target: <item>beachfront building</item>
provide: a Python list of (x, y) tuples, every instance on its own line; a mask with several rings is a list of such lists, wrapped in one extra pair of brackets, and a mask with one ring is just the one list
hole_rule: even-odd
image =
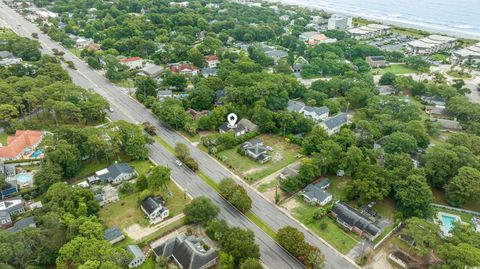
[(429, 36), (416, 40), (407, 43), (407, 48), (406, 46), (407, 53), (414, 55), (427, 55), (453, 48), (456, 44), (456, 40), (455, 38), (439, 35), (429, 35)]
[(467, 63), (478, 65), (480, 65), (480, 42), (471, 46), (464, 48), (458, 50), (453, 53), (452, 58), (455, 62), (464, 64)]
[(347, 31), (351, 38), (359, 40), (364, 40), (373, 38), (389, 34), (391, 31), (391, 27), (389, 26), (384, 25), (380, 24), (367, 24), (369, 25), (362, 26), (355, 28), (347, 30)]
[(352, 27), (352, 18), (337, 14), (333, 14), (328, 20), (327, 29), (330, 30), (345, 30)]

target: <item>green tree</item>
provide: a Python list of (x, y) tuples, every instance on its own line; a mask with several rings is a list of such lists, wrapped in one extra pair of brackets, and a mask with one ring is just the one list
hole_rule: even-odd
[(62, 178), (61, 177), (62, 171), (60, 167), (51, 161), (45, 161), (41, 166), (41, 168), (34, 174), (33, 178), (34, 184), (39, 194), (43, 194), (47, 191), (49, 187), (55, 183), (60, 182)]
[(240, 264), (240, 269), (262, 269), (263, 267), (258, 259), (252, 258), (248, 258)]
[(305, 256), (308, 250), (308, 244), (305, 242), (303, 233), (295, 228), (290, 226), (286, 226), (278, 230), (276, 238), (280, 245), (286, 249), (290, 253), (296, 257), (301, 257)]
[(95, 200), (93, 192), (91, 190), (82, 188), (77, 188), (61, 183), (54, 183), (44, 195), (42, 199), (42, 203), (46, 209), (56, 213), (63, 217), (68, 215), (76, 217), (96, 215), (100, 208), (97, 201)]
[(457, 245), (449, 244), (445, 244), (439, 248), (438, 254), (444, 262), (439, 268), (446, 269), (460, 269), (474, 267), (479, 265), (480, 257), (480, 248), (464, 243), (460, 243)]
[(229, 229), (225, 236), (222, 238), (221, 243), (223, 250), (233, 256), (236, 263), (240, 263), (248, 258), (254, 258), (258, 259), (260, 256), (259, 248), (255, 241), (255, 237), (253, 232), (249, 230), (245, 230), (237, 227), (234, 227)]
[(213, 219), (217, 216), (220, 211), (219, 207), (214, 204), (209, 198), (201, 196), (193, 199), (191, 203), (186, 206), (183, 211), (186, 217), (186, 223), (204, 224)]
[(415, 217), (405, 220), (405, 225), (402, 231), (403, 234), (412, 238), (415, 245), (414, 251), (421, 255), (429, 253), (434, 249), (438, 241), (437, 234), (439, 230), (439, 226), (432, 222), (428, 222), (422, 219)]
[(395, 183), (395, 192), (394, 196), (398, 203), (399, 208), (403, 212), (405, 217), (414, 216), (423, 217), (427, 216), (430, 210), (430, 205), (433, 201), (433, 195), (431, 189), (426, 180), (423, 176), (415, 175), (409, 175), (405, 180), (401, 180)]
[(183, 143), (179, 142), (177, 143), (176, 144), (174, 149), (175, 151), (175, 155), (178, 159), (183, 160), (185, 160), (189, 155), (190, 157), (190, 151), (187, 145)]
[(59, 166), (62, 170), (62, 179), (68, 179), (74, 177), (76, 173), (81, 167), (81, 156), (79, 150), (75, 146), (70, 144), (64, 140), (59, 140), (54, 146), (47, 149), (46, 154), (46, 159), (54, 164)]
[(147, 177), (147, 182), (149, 190), (153, 190), (153, 191), (161, 189), (166, 190), (167, 190), (167, 184), (170, 180), (171, 173), (171, 169), (167, 167), (161, 166), (155, 166)]
[(220, 252), (219, 255), (219, 264), (220, 269), (234, 269), (235, 267), (235, 262), (233, 257), (229, 254), (224, 252)]
[(398, 131), (393, 133), (388, 137), (383, 146), (383, 149), (388, 153), (412, 153), (416, 150), (417, 146), (417, 142), (414, 137), (404, 132), (402, 132)]
[(382, 85), (393, 85), (395, 81), (396, 77), (397, 76), (393, 73), (389, 72), (385, 72), (381, 77), (379, 81), (379, 84)]
[(148, 96), (152, 96), (156, 97), (157, 89), (158, 86), (155, 80), (150, 77), (146, 76), (137, 76), (135, 79), (134, 83), (136, 88), (136, 93), (137, 97), (141, 98), (145, 98)]
[(180, 100), (175, 99), (171, 98), (167, 98), (167, 99), (153, 107), (153, 110), (159, 119), (165, 122), (169, 125), (177, 129), (182, 129), (185, 125), (189, 118), (189, 117), (184, 108)]
[(442, 187), (449, 182), (452, 177), (457, 173), (460, 160), (457, 154), (446, 146), (438, 145), (428, 149), (424, 157), (425, 165), (425, 174), (431, 185), (438, 187)]
[(476, 194), (480, 193), (480, 171), (474, 168), (468, 167), (463, 167), (458, 170), (458, 174), (446, 185), (446, 197), (448, 202), (453, 205), (458, 206), (462, 205), (466, 202)]

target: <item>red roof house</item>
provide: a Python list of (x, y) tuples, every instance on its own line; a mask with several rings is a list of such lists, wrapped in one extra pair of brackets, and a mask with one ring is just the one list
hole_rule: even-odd
[(37, 146), (41, 141), (43, 135), (41, 131), (29, 130), (17, 130), (14, 136), (9, 136), (7, 139), (7, 145), (0, 148), (0, 159), (4, 159), (8, 160), (21, 158), (23, 154), (27, 153)]
[(130, 67), (128, 68), (141, 68), (143, 65), (143, 59), (140, 57), (132, 57), (128, 58), (120, 59), (119, 62), (128, 66)]
[(216, 68), (219, 62), (219, 60), (218, 56), (214, 55), (208, 55), (204, 57), (204, 58), (207, 63), (209, 68)]
[(198, 74), (198, 68), (193, 65), (194, 64), (188, 63), (181, 63), (177, 64), (174, 64), (170, 65), (170, 71), (174, 73), (190, 76), (193, 76)]

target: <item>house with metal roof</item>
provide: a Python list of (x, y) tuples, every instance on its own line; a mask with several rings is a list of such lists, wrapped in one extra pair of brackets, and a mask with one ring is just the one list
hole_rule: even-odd
[(340, 202), (336, 202), (332, 208), (331, 213), (338, 223), (348, 230), (349, 230), (360, 236), (361, 236), (373, 241), (380, 235), (381, 229), (355, 209), (345, 204)]
[(329, 115), (329, 111), (328, 107), (324, 106), (320, 107), (314, 107), (305, 105), (304, 103), (299, 101), (289, 100), (288, 103), (287, 110), (289, 111), (296, 112), (301, 114), (305, 117), (309, 117), (316, 121), (322, 121), (327, 119)]
[(101, 182), (105, 183), (118, 184), (124, 181), (129, 180), (135, 177), (136, 176), (136, 172), (134, 168), (125, 163), (115, 163), (108, 167), (103, 169), (96, 172), (95, 175)]
[(141, 201), (141, 209), (147, 216), (149, 218), (150, 224), (155, 224), (162, 221), (169, 216), (169, 210), (166, 206), (166, 204), (164, 200), (161, 196), (149, 196), (147, 197)]
[(114, 227), (111, 227), (104, 231), (104, 236), (105, 240), (109, 241), (112, 245), (125, 239), (125, 237), (118, 228)]
[(183, 233), (166, 241), (162, 244), (156, 247), (152, 246), (154, 252), (157, 258), (162, 257), (166, 257), (174, 261), (181, 269), (204, 269), (209, 268), (218, 263), (218, 256), (215, 250), (211, 248), (207, 249), (204, 242), (200, 239), (194, 236), (188, 236)]
[(162, 102), (167, 98), (173, 98), (173, 94), (172, 90), (161, 90), (157, 91), (157, 99)]
[(13, 198), (0, 201), (0, 227), (6, 227), (11, 225), (12, 223), (12, 216), (15, 215), (21, 214), (25, 212), (24, 203), (24, 201), (21, 196), (17, 196)]
[(370, 67), (375, 68), (379, 68), (386, 67), (388, 64), (385, 58), (386, 57), (379, 55), (381, 56), (367, 56), (365, 59), (365, 60)]
[(339, 132), (341, 127), (346, 124), (348, 123), (348, 118), (346, 113), (340, 113), (336, 115), (327, 119), (323, 122), (320, 125), (327, 131), (328, 135), (332, 135), (337, 133)]
[(239, 136), (244, 135), (247, 131), (247, 129), (243, 125), (239, 123), (234, 125), (235, 126), (231, 126), (227, 123), (223, 123), (219, 128), (219, 132), (222, 133), (232, 132), (236, 135), (234, 136)]
[(138, 245), (128, 245), (126, 248), (128, 252), (132, 254), (133, 255), (133, 259), (129, 262), (128, 267), (131, 268), (135, 268), (140, 266), (145, 260), (145, 255)]
[(161, 66), (151, 63), (146, 63), (144, 67), (143, 66), (139, 74), (153, 78), (157, 77), (163, 73), (164, 72), (164, 68)]

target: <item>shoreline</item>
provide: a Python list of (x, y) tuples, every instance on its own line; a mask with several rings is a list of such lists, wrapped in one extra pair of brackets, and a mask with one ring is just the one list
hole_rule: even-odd
[(315, 10), (321, 10), (325, 11), (329, 13), (334, 13), (370, 20), (381, 23), (403, 28), (410, 28), (431, 33), (447, 35), (459, 38), (471, 39), (480, 40), (480, 33), (476, 33), (470, 32), (449, 28), (443, 26), (431, 25), (424, 24), (417, 22), (410, 22), (405, 19), (388, 19), (372, 15), (360, 13), (349, 11), (344, 11), (333, 8), (318, 6), (306, 3), (299, 3), (293, 0), (264, 0), (267, 2), (273, 4), (280, 4), (286, 6), (296, 6), (310, 9)]

